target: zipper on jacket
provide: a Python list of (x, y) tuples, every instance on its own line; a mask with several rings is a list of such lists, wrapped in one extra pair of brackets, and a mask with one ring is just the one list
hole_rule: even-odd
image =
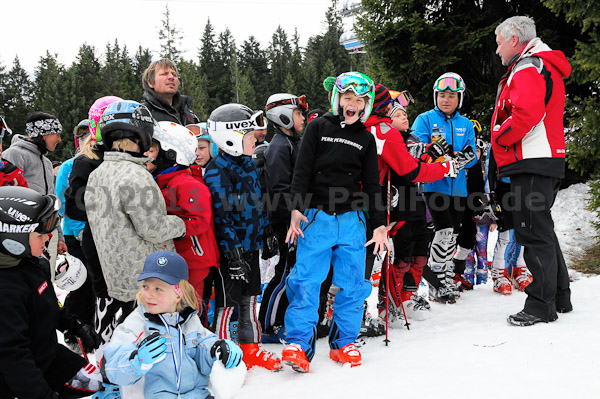
[[(452, 148), (454, 152), (454, 133), (453, 122), (453, 118), (450, 118), (451, 132), (452, 144)], [(451, 189), (450, 196), (453, 196), (454, 192), (454, 186), (453, 188), (454, 183), (454, 179), (451, 179)]]
[(42, 169), (44, 177), (45, 189), (45, 193), (48, 194), (48, 184), (46, 176), (43, 158), (43, 156), (44, 155), (40, 154), (40, 160), (42, 164)]

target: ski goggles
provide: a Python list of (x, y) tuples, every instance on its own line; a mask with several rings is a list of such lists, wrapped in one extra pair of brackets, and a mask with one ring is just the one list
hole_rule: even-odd
[(454, 77), (442, 77), (436, 81), (435, 89), (441, 91), (449, 90), (455, 92), (465, 89), (464, 88), (461, 80)]
[(304, 112), (308, 112), (308, 105), (305, 94), (298, 97), (280, 100), (269, 103), (266, 107), (266, 112), (273, 108), (284, 105), (293, 105), (301, 108)]
[(5, 134), (12, 134), (12, 132), (10, 128), (7, 125), (3, 116), (0, 116), (0, 139), (4, 137)]
[(476, 145), (480, 150), (484, 150), (487, 148), (488, 144), (487, 142), (480, 138), (479, 137), (476, 141)]
[(89, 133), (89, 129), (88, 129), (85, 127), (80, 127), (78, 126), (75, 131), (74, 133), (74, 137), (78, 139), (87, 136)]
[(408, 106), (409, 104), (414, 103), (414, 100), (412, 96), (408, 90), (405, 90), (401, 92), (395, 91), (390, 90), (390, 94), (393, 99), (399, 104), (404, 107)]
[(194, 124), (186, 125), (185, 127), (189, 130), (198, 138), (206, 134), (207, 136), (208, 132), (208, 131), (206, 127), (206, 123), (197, 123), (199, 124)]
[(47, 195), (45, 196), (47, 203), (41, 215), (39, 224), (34, 231), (40, 234), (48, 234), (56, 229), (59, 221), (59, 216), (58, 212), (60, 208), (61, 204), (57, 197), (53, 195)]
[(207, 122), (207, 128), (209, 131), (230, 130), (240, 131), (253, 130), (258, 130), (265, 129), (267, 125), (262, 111), (258, 111), (252, 115), (249, 119), (245, 120), (237, 121), (213, 121), (209, 119)]
[(353, 91), (355, 95), (359, 96), (359, 97), (367, 95), (369, 92), (374, 91), (374, 85), (370, 82), (359, 76), (347, 74), (341, 74), (336, 80), (335, 84), (339, 92), (343, 93), (349, 90)]

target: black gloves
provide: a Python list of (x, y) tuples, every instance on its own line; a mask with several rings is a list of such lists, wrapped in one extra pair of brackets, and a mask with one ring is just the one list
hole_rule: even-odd
[(426, 153), (430, 156), (433, 162), (439, 158), (444, 156), (447, 152), (449, 148), (448, 144), (444, 138), (441, 138), (434, 143), (428, 145)]
[(240, 347), (231, 340), (225, 339), (227, 340), (219, 340), (215, 342), (211, 348), (210, 353), (212, 358), (216, 360), (220, 359), (225, 367), (226, 369), (237, 367), (241, 362), (243, 357), (243, 353)]
[(463, 169), (465, 166), (476, 158), (476, 155), (471, 146), (469, 145), (460, 152), (458, 152), (455, 154), (457, 162), (459, 169)]
[(251, 268), (247, 261), (243, 256), (242, 248), (236, 248), (231, 251), (224, 254), (228, 262), (228, 269), (229, 275), (232, 280), (242, 280), (248, 283)]
[(264, 230), (263, 237), (264, 235), (262, 254), (261, 258), (265, 260), (269, 259), (275, 256), (279, 252), (278, 245), (278, 240), (276, 235), (269, 224)]
[(65, 331), (64, 336), (65, 343), (73, 344), (77, 343), (77, 338), (80, 338), (85, 353), (91, 353), (101, 345), (101, 339), (94, 329), (91, 325), (85, 324), (78, 319), (73, 319), (68, 329)]

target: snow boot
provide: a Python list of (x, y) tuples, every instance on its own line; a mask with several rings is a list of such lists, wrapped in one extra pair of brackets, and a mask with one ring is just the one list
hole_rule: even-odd
[(531, 282), (528, 271), (526, 267), (520, 267), (514, 266), (512, 272), (512, 283), (518, 290), (522, 292)]
[(508, 272), (506, 269), (492, 268), (493, 292), (497, 292), (503, 295), (512, 295), (512, 285), (508, 277)]
[(309, 367), (310, 363), (305, 353), (299, 344), (289, 344), (283, 349), (282, 354), (282, 362), (292, 367), (295, 371), (305, 373), (309, 373)]
[(524, 311), (520, 311), (519, 313), (509, 316), (507, 320), (511, 325), (520, 326), (529, 326), (538, 323), (542, 322), (546, 323), (554, 321), (558, 318), (556, 315), (552, 318), (548, 320), (543, 319), (539, 317), (529, 314)]
[(333, 361), (342, 363), (342, 365), (348, 364), (352, 367), (360, 366), (362, 364), (361, 353), (353, 343), (345, 346), (339, 349), (330, 349), (330, 357)]
[(283, 367), (279, 358), (275, 354), (261, 349), (257, 343), (248, 343), (246, 344), (239, 344), (239, 345), (243, 352), (243, 359), (248, 369), (249, 369), (255, 366), (262, 367), (274, 371), (280, 371)]

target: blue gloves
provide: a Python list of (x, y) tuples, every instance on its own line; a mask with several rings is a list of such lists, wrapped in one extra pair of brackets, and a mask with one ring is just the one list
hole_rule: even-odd
[(214, 343), (212, 347), (210, 352), (211, 356), (214, 360), (220, 359), (224, 365), (226, 369), (237, 367), (240, 363), (243, 357), (243, 353), (240, 347), (231, 340), (225, 339), (227, 340), (219, 340)]
[(135, 371), (141, 374), (147, 373), (155, 363), (162, 361), (166, 355), (165, 353), (167, 348), (165, 338), (161, 337), (159, 332), (154, 332), (139, 343), (137, 349), (130, 355), (130, 364)]

